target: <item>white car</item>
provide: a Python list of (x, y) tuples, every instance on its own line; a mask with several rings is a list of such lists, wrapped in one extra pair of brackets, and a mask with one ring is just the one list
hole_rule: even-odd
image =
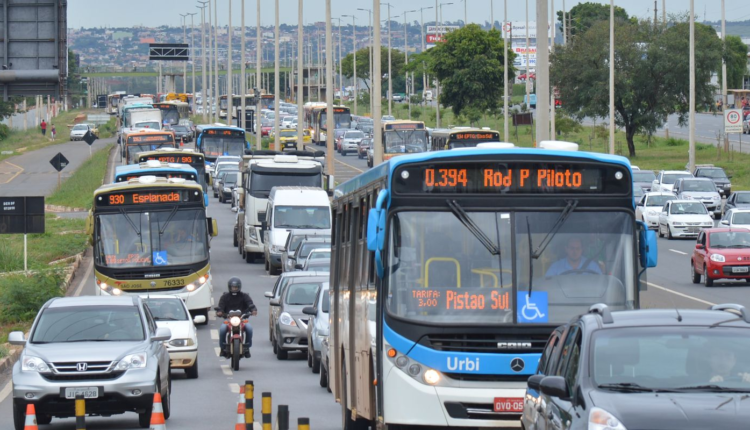
[(675, 195), (667, 193), (646, 193), (638, 202), (636, 208), (636, 219), (642, 220), (646, 224), (649, 229), (658, 229), (659, 221), (659, 216), (663, 208), (667, 201), (673, 200), (677, 199)]
[(339, 153), (345, 156), (346, 154), (351, 152), (356, 153), (359, 151), (359, 144), (365, 137), (364, 133), (358, 130), (350, 130), (345, 132), (344, 136), (342, 137), (342, 141)]
[(86, 134), (92, 128), (87, 124), (77, 124), (71, 129), (70, 134), (70, 139), (73, 141), (81, 141)]
[(750, 210), (736, 209), (731, 209), (726, 212), (723, 218), (720, 222), (721, 226), (744, 228), (750, 229)]
[(661, 192), (672, 193), (675, 181), (679, 178), (691, 178), (694, 176), (690, 173), (685, 171), (674, 171), (664, 170), (659, 172), (656, 178), (652, 183), (651, 190), (653, 192)]
[(297, 117), (295, 116), (286, 116), (282, 119), (281, 124), (281, 126), (285, 128), (291, 128), (293, 123), (297, 124)]
[(184, 369), (188, 379), (198, 378), (198, 342), (195, 324), (206, 324), (206, 316), (198, 315), (191, 319), (188, 309), (184, 301), (178, 297), (170, 295), (141, 295), (145, 305), (148, 307), (156, 322), (158, 327), (165, 327), (171, 330), (171, 338), (166, 344), (169, 355), (171, 369)]
[(659, 220), (658, 233), (660, 237), (666, 236), (670, 239), (677, 237), (697, 237), (702, 229), (713, 227), (713, 219), (702, 202), (691, 200), (672, 200), (666, 202), (659, 216)]

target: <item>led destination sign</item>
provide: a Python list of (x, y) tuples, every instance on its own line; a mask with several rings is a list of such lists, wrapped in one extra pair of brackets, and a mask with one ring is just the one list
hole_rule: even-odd
[(173, 134), (145, 134), (143, 135), (138, 135), (128, 136), (127, 143), (174, 143)]
[(493, 132), (461, 132), (450, 135), (452, 140), (471, 140), (494, 141), (499, 141), (499, 133)]
[(464, 288), (460, 289), (446, 288), (437, 288), (431, 287), (426, 289), (412, 290), (410, 300), (413, 307), (422, 310), (436, 309), (453, 310), (474, 310), (476, 311), (505, 310), (511, 309), (510, 295), (508, 291), (481, 288), (477, 289)]
[(400, 194), (502, 194), (587, 193), (623, 194), (630, 190), (629, 179), (624, 168), (619, 169), (614, 166), (577, 165), (572, 163), (557, 163), (509, 162), (497, 163), (475, 162), (460, 162), (429, 165), (405, 166), (397, 171), (394, 177), (394, 190)]
[(151, 160), (156, 160), (162, 162), (170, 163), (191, 164), (195, 163), (198, 164), (202, 164), (204, 161), (202, 157), (194, 155), (152, 155), (148, 156), (143, 156), (139, 157), (139, 162), (145, 162)]
[(229, 136), (244, 137), (245, 132), (241, 130), (223, 129), (210, 129), (203, 132), (207, 135), (218, 136)]
[(96, 206), (114, 206), (137, 205), (169, 204), (189, 202), (192, 201), (199, 202), (201, 198), (200, 193), (196, 193), (191, 190), (160, 190), (156, 191), (152, 190), (136, 190), (138, 191), (117, 192), (101, 194), (96, 197)]

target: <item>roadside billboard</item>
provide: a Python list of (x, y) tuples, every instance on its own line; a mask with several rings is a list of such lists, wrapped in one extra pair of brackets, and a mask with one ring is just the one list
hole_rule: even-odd
[(459, 29), (461, 27), (457, 26), (446, 25), (444, 26), (426, 26), (425, 45), (427, 50), (435, 46), (435, 43), (439, 42), (444, 40), (443, 35), (448, 32)]

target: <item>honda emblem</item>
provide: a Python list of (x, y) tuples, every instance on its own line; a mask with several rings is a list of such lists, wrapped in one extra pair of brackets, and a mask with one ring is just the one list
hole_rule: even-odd
[(84, 362), (82, 363), (77, 363), (77, 371), (82, 372), (83, 372), (87, 371), (88, 365), (88, 364)]

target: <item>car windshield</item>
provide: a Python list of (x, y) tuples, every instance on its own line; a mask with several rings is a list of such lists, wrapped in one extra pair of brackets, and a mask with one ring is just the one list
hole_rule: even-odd
[(353, 132), (347, 132), (345, 136), (345, 139), (362, 139), (365, 137), (363, 133), (360, 131), (357, 131)]
[(654, 195), (652, 196), (648, 196), (646, 202), (646, 206), (663, 207), (667, 201), (674, 200), (677, 198), (673, 195)]
[(290, 305), (314, 305), (315, 298), (317, 295), (318, 291), (321, 287), (321, 283), (294, 283), (287, 286), (284, 303)]
[(664, 174), (662, 179), (662, 183), (665, 184), (674, 184), (677, 179), (682, 178), (688, 178), (693, 177), (692, 175), (688, 173), (683, 173), (685, 174)]
[(317, 172), (313, 174), (296, 174), (268, 172), (267, 171), (261, 172), (253, 170), (251, 175), (250, 186), (250, 195), (256, 198), (268, 198), (273, 187), (295, 186), (321, 187), (321, 173)]
[(308, 257), (309, 260), (330, 259), (331, 258), (331, 254), (330, 250), (326, 251), (315, 251), (310, 253)]
[(304, 243), (300, 246), (298, 258), (301, 260), (307, 258), (313, 249), (321, 248), (326, 247), (330, 247), (330, 243), (314, 242), (307, 242), (309, 243)]
[(88, 127), (85, 125), (79, 125), (81, 124), (74, 126), (72, 130), (88, 130)]
[(330, 210), (328, 206), (276, 206), (274, 212), (274, 227), (289, 228), (330, 229)]
[(699, 171), (697, 176), (710, 178), (717, 179), (727, 179), (727, 176), (723, 169), (702, 169)]
[(750, 203), (750, 192), (746, 192), (748, 193), (738, 193), (735, 199), (735, 203)]
[(206, 156), (213, 157), (224, 155), (240, 156), (244, 154), (245, 145), (245, 141), (243, 137), (211, 137), (203, 136), (201, 144), (203, 151), (202, 151)]
[(713, 182), (706, 180), (682, 180), (682, 192), (716, 192), (716, 187)]
[(168, 298), (148, 298), (143, 301), (150, 311), (155, 320), (160, 321), (188, 321), (188, 316), (181, 302), (181, 299)]
[(234, 170), (236, 171), (231, 171), (227, 172), (226, 176), (223, 178), (222, 183), (227, 184), (236, 184), (238, 181), (240, 176), (239, 171)]
[[(744, 330), (725, 327), (693, 327), (683, 325), (679, 327), (622, 328), (596, 331), (593, 337), (593, 351), (590, 371), (597, 386), (601, 389), (613, 389), (620, 390), (635, 387), (642, 389), (694, 392), (707, 391), (750, 391), (750, 369), (747, 358), (750, 354), (750, 344)], [(727, 320), (735, 317), (727, 314)]]
[(172, 128), (174, 131), (181, 132), (188, 132), (188, 128), (186, 126), (182, 125), (173, 125)]
[(145, 337), (141, 316), (137, 306), (114, 306), (100, 305), (98, 306), (48, 307), (42, 313), (31, 337), (31, 343), (54, 343), (98, 341), (143, 341)]
[(316, 260), (315, 262), (311, 262), (307, 265), (306, 270), (309, 271), (323, 272), (330, 273), (330, 260)]
[(633, 174), (633, 181), (636, 182), (652, 182), (655, 178), (655, 174), (651, 171), (634, 171)]
[(549, 246), (541, 247), (548, 234), (561, 218), (561, 212), (523, 212), (511, 213), (477, 212), (466, 210), (466, 215), (492, 244), (488, 247), (454, 213), (434, 211), (396, 212), (390, 224), (387, 265), (387, 308), (390, 313), (402, 318), (441, 324), (476, 324), (561, 323), (586, 310), (594, 303), (605, 303), (620, 310), (633, 305), (632, 287), (635, 283), (633, 270), (633, 221), (625, 212), (572, 212), (549, 242)]
[(170, 210), (157, 211), (108, 213), (98, 215), (96, 219), (97, 241), (94, 245), (95, 260), (98, 265), (116, 268), (181, 265), (205, 262), (208, 258), (206, 209), (184, 209), (174, 212)]
[(709, 234), (709, 248), (750, 248), (750, 232), (744, 231), (729, 231), (725, 232), (714, 232)]
[(739, 213), (734, 213), (731, 224), (736, 225), (750, 225), (750, 212), (737, 212)]
[(702, 203), (698, 202), (681, 202), (679, 203), (672, 203), (670, 210), (670, 214), (688, 215), (689, 214), (706, 214), (707, 212), (705, 207)]
[(385, 152), (390, 154), (393, 153), (410, 153), (425, 152), (427, 149), (427, 130), (390, 130), (384, 133), (384, 138)]
[(295, 137), (297, 136), (297, 132), (295, 131), (280, 131), (280, 137)]

